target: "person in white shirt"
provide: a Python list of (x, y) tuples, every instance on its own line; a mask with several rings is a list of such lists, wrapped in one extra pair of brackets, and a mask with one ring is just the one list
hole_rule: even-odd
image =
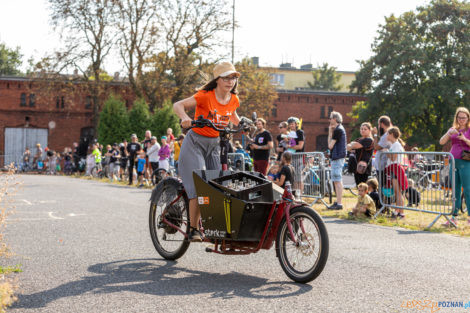
[[(403, 193), (408, 187), (408, 180), (405, 172), (402, 166), (404, 149), (403, 146), (405, 144), (400, 137), (401, 135), (400, 130), (396, 127), (390, 127), (387, 132), (387, 139), (391, 144), (390, 148), (387, 152), (395, 152), (399, 154), (387, 154), (388, 159), (387, 164), (386, 173), (391, 176), (394, 192), (396, 199), (396, 205), (400, 207), (404, 207), (404, 197)], [(396, 212), (395, 217), (404, 218), (403, 209), (397, 209)]]
[(150, 145), (147, 149), (147, 154), (150, 165), (150, 173), (153, 173), (158, 167), (159, 156), (158, 153), (160, 149), (160, 146), (155, 136), (152, 136), (151, 139)]

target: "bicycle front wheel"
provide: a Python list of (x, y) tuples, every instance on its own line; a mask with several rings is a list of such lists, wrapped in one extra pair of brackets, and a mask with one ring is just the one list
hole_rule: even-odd
[[(150, 233), (154, 246), (159, 254), (164, 258), (168, 260), (174, 260), (180, 258), (186, 251), (189, 246), (189, 241), (185, 240), (185, 235), (181, 232), (188, 233), (189, 229), (189, 201), (186, 194), (183, 189), (181, 184), (177, 179), (169, 178), (164, 180), (159, 184), (155, 188), (152, 195), (152, 199), (150, 207), (149, 220)], [(167, 224), (164, 219), (169, 222)]]
[[(280, 224), (277, 236), (277, 243), (279, 262), (286, 275), (296, 282), (303, 283), (310, 282), (320, 275), (326, 264), (329, 252), (329, 241), (327, 231), (324, 223), (318, 213), (306, 206), (301, 206), (291, 210), (290, 222), (284, 217)], [(292, 230), (296, 241), (292, 241), (288, 227), (288, 222), (292, 226)]]

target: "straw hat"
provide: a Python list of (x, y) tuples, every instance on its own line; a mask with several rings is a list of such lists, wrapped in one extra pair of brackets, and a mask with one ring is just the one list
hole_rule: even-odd
[(241, 74), (240, 73), (236, 71), (235, 67), (229, 62), (223, 62), (221, 63), (216, 65), (213, 70), (214, 78), (223, 77), (224, 77), (228, 76), (232, 74), (236, 74), (237, 77), (240, 77)]

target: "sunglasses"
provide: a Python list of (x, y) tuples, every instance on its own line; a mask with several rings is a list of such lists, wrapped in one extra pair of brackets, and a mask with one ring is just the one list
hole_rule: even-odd
[(239, 78), (235, 76), (230, 76), (232, 77), (221, 77), (221, 78), (224, 82), (228, 82), (235, 81)]

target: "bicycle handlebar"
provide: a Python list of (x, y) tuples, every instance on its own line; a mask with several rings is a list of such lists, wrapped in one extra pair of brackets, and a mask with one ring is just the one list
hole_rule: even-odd
[(218, 128), (212, 121), (208, 119), (204, 119), (202, 115), (195, 120), (191, 121), (191, 127), (188, 129), (197, 128), (209, 127), (219, 132), (230, 133), (236, 133), (241, 131), (251, 124), (253, 124), (253, 122), (247, 119), (242, 117), (239, 124), (237, 129), (233, 129), (229, 127)]

